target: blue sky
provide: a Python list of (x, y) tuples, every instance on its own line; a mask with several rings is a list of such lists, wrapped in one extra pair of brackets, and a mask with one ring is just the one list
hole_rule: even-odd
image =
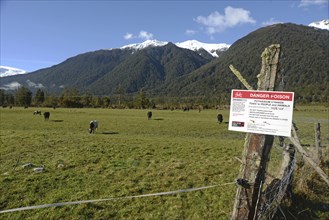
[(82, 53), (109, 48), (118, 48), (128, 44), (143, 42), (148, 39), (154, 39), (162, 41), (179, 42), (194, 39), (204, 43), (224, 43), (231, 44), (253, 31), (273, 23), (284, 23), (288, 22), (306, 25), (312, 22), (329, 19), (329, 0), (300, 0), (288, 1), (284, 0), (230, 1), (218, 1), (214, 0), (206, 1), (176, 1), (172, 0), (162, 1), (88, 1), (78, 0), (68, 1), (58, 0), (54, 1), (40, 0), (31, 1), (27, 0), (1, 0), (1, 43), (0, 65), (19, 68), (30, 72), (60, 63), (71, 57)]

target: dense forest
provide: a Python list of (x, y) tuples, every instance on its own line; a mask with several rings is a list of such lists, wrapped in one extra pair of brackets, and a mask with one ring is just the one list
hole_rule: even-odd
[(234, 43), (225, 53), (221, 58), (214, 60), (189, 74), (184, 76), (179, 79), (179, 83), (174, 82), (167, 85), (161, 90), (170, 95), (180, 94), (182, 96), (200, 96), (204, 95), (213, 96), (220, 94), (227, 94), (233, 89), (245, 89), (242, 85), (232, 73), (229, 68), (231, 64), (240, 71), (252, 87), (257, 89), (257, 76), (260, 72), (261, 66), (261, 55), (265, 48), (272, 44), (280, 44), (281, 48), (278, 70), (277, 75), (276, 90), (295, 92), (295, 101), (302, 103), (320, 102), (324, 103), (329, 101), (329, 89), (328, 85), (329, 77), (329, 31), (316, 29), (300, 25), (290, 24), (277, 24), (256, 30)]

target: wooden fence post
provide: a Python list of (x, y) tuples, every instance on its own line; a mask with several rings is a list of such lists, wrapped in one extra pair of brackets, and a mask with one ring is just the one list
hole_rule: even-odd
[[(232, 215), (232, 219), (236, 220), (245, 219), (252, 220), (257, 219), (257, 214), (259, 203), (258, 203), (261, 190), (265, 179), (265, 175), (270, 152), (273, 144), (274, 136), (260, 134), (248, 133), (245, 140), (243, 158), (243, 163), (241, 167), (239, 177), (241, 177), (240, 182), (241, 187), (238, 187), (236, 194), (235, 202)], [(276, 72), (279, 59), (280, 45), (276, 44), (266, 47), (262, 55), (262, 66), (260, 74), (257, 75), (258, 81), (258, 90), (273, 91), (276, 77)]]
[(293, 137), (289, 137), (290, 140), (294, 145), (302, 156), (302, 159), (310, 164), (323, 180), (329, 185), (329, 178), (328, 176), (318, 165), (307, 153), (303, 148), (300, 143), (296, 131), (294, 127), (292, 127)]
[(321, 160), (322, 154), (320, 134), (320, 123), (316, 123), (315, 126), (315, 155), (316, 153), (314, 160), (315, 158), (316, 163), (319, 164)]

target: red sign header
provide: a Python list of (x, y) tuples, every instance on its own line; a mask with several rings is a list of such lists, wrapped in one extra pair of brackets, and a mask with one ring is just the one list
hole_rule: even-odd
[(292, 92), (285, 92), (269, 91), (265, 91), (247, 90), (233, 90), (232, 93), (232, 98), (254, 99), (276, 100), (283, 101), (293, 101), (294, 93)]

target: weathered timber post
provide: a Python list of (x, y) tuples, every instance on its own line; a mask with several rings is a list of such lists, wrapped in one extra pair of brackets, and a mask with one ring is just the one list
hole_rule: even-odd
[(315, 149), (316, 153), (315, 160), (317, 164), (319, 164), (321, 160), (322, 155), (321, 146), (320, 129), (320, 123), (316, 123), (315, 126)]
[(277, 178), (282, 179), (286, 176), (287, 176), (287, 170), (290, 170), (289, 167), (292, 166), (292, 162), (295, 157), (295, 149), (294, 145), (290, 144), (287, 146), (285, 146), (285, 148), (283, 152), (283, 164), (282, 162), (280, 172)]
[[(246, 219), (251, 220), (257, 219), (257, 212), (259, 205), (259, 198), (263, 184), (265, 180), (265, 175), (269, 158), (269, 154), (273, 144), (274, 136), (270, 135), (264, 135), (260, 134), (248, 133), (245, 140), (243, 158), (243, 163), (241, 167), (239, 177), (248, 183), (243, 185), (237, 189), (234, 207), (232, 215), (232, 220), (242, 220)], [(280, 45), (276, 44), (266, 47), (262, 55), (262, 66), (260, 74), (257, 75), (258, 81), (258, 90), (273, 91), (275, 86), (276, 73), (279, 59)]]
[(294, 127), (292, 125), (292, 129), (293, 137), (289, 137), (290, 140), (297, 149), (302, 156), (302, 158), (304, 161), (309, 163), (319, 175), (329, 186), (329, 178), (328, 176), (318, 165), (307, 153), (303, 148), (300, 143), (298, 138), (297, 133)]

